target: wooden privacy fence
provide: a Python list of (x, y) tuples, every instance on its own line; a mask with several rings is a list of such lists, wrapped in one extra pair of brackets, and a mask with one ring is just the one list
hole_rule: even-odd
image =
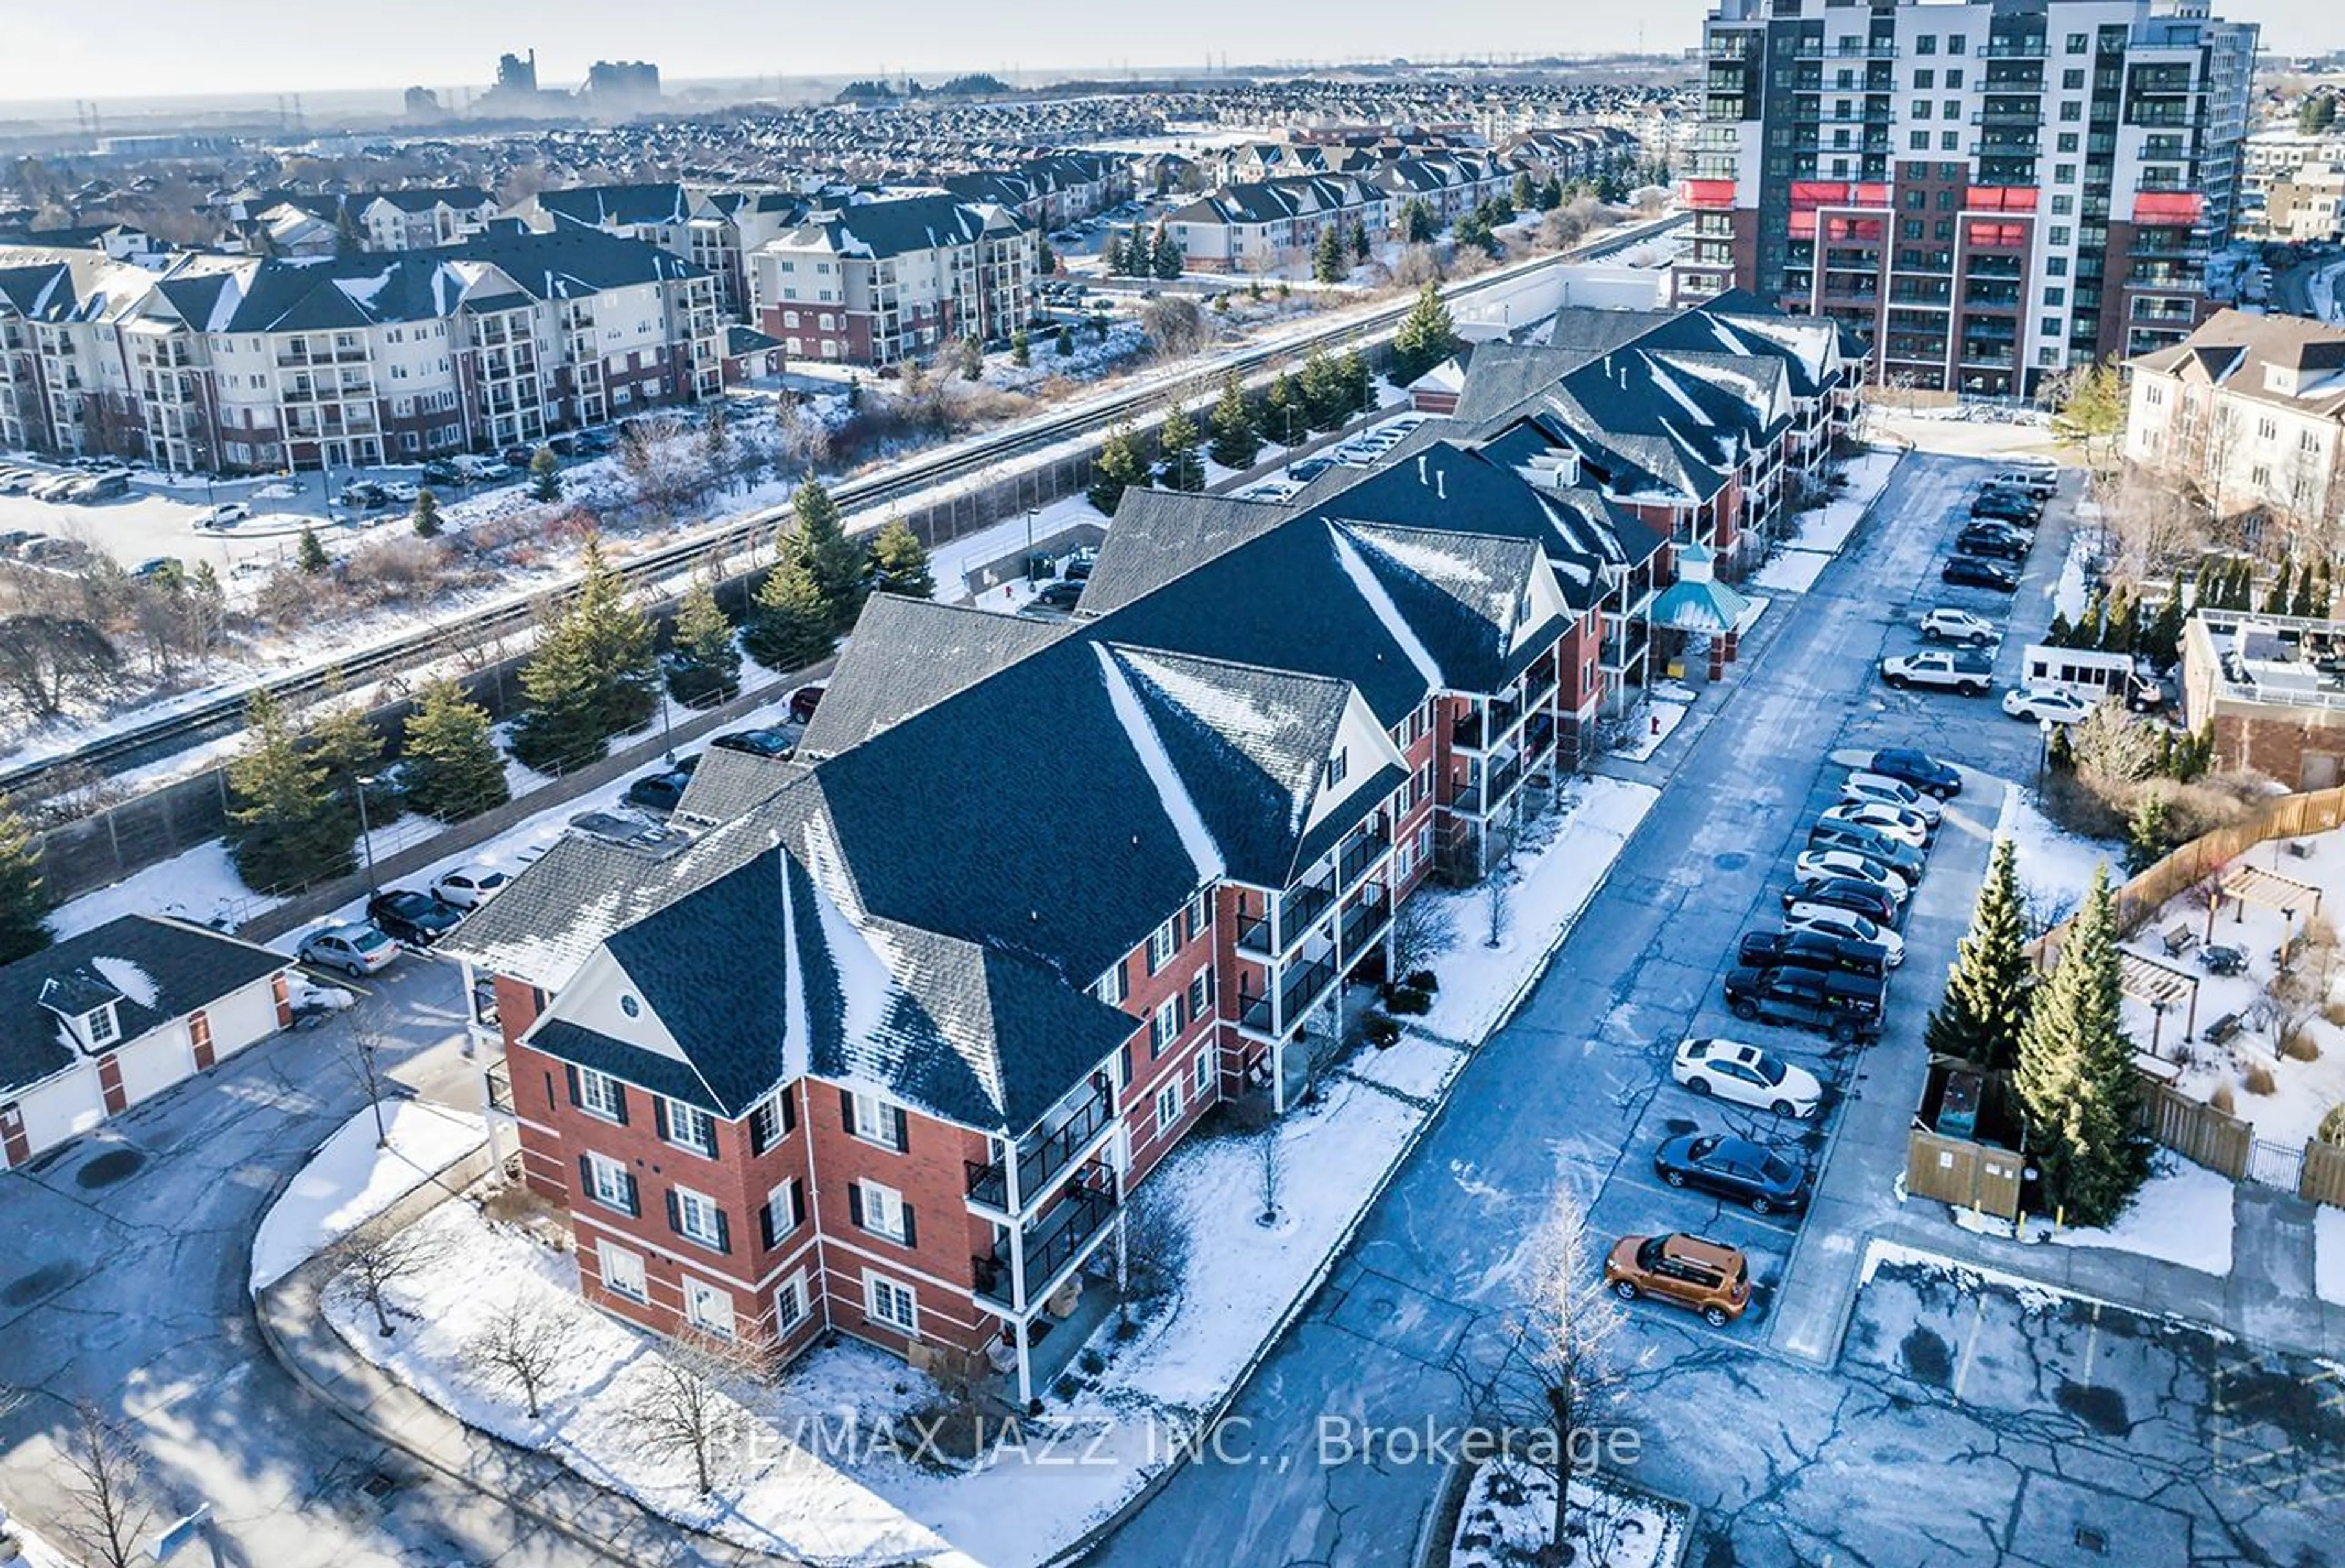
[(2143, 1083), (2145, 1125), (2155, 1140), (2197, 1164), (2218, 1172), (2237, 1183), (2247, 1176), (2254, 1141), (2252, 1125), (2159, 1082)]
[(1907, 1189), (1909, 1194), (1941, 1200), (1959, 1209), (1976, 1210), (2015, 1222), (2020, 1212), (2022, 1156), (2017, 1151), (1944, 1136), (1917, 1125), (1909, 1131)]
[[(2284, 795), (2174, 850), (2121, 885), (2115, 893), (2118, 932), (2128, 935), (2153, 917), (2170, 898), (2218, 874), (2227, 865), (2255, 845), (2276, 839), (2299, 837), (2330, 831), (2345, 824), (2345, 786)], [(2065, 922), (2036, 941), (2029, 950), (2040, 967), (2049, 967), (2071, 923)]]
[(2306, 1145), (2298, 1187), (2299, 1196), (2309, 1201), (2345, 1209), (2345, 1148), (2314, 1139)]

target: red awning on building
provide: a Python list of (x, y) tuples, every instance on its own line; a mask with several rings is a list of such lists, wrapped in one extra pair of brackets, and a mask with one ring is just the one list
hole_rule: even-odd
[(1680, 195), (1684, 205), (1690, 208), (1708, 210), (1727, 210), (1734, 207), (1735, 182), (1731, 180), (1700, 179), (1689, 179), (1680, 183)]
[(1968, 189), (1965, 205), (1973, 210), (2001, 212), (2033, 212), (2037, 205), (2037, 192), (2034, 187), (1974, 186)]
[(2186, 226), (2196, 223), (2201, 214), (2203, 199), (2199, 193), (2185, 191), (2143, 191), (2135, 196), (2134, 220), (2137, 224)]

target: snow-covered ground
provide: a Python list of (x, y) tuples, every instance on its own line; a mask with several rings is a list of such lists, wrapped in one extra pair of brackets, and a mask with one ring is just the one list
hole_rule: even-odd
[[(1509, 1568), (1532, 1562), (1554, 1541), (1556, 1478), (1542, 1467), (1515, 1460), (1499, 1460), (1479, 1467), (1470, 1480), (1447, 1559), (1452, 1568)], [(1567, 1523), (1576, 1561), (1603, 1568), (1659, 1568), (1677, 1563), (1687, 1511), (1593, 1475), (1572, 1478)]]
[(2218, 1277), (2228, 1276), (2232, 1262), (2235, 1183), (2219, 1174), (2161, 1150), (2154, 1174), (2114, 1224), (2105, 1229), (2052, 1229), (2045, 1239), (2060, 1245), (2113, 1249), (2172, 1263)]
[(362, 1225), (486, 1142), (483, 1119), (416, 1100), (387, 1100), (357, 1112), (325, 1141), (263, 1217), (251, 1250), (250, 1288), (257, 1292), (276, 1282), (320, 1250)]
[(238, 877), (224, 841), (213, 840), (142, 870), (127, 878), (64, 903), (48, 913), (47, 925), (59, 938), (77, 935), (124, 915), (143, 914), (168, 916), (229, 930), (282, 903), (279, 897), (253, 895)]
[(1691, 689), (1679, 687), (1687, 693), (1682, 698), (1663, 696), (1657, 689), (1650, 693), (1654, 698), (1637, 717), (1639, 727), (1632, 731), (1627, 742), (1613, 748), (1613, 754), (1633, 761), (1647, 761), (1678, 727), (1690, 710)]
[(1507, 892), (1502, 932), (1495, 947), (1489, 942), (1491, 901), (1486, 887), (1425, 891), (1418, 895), (1447, 914), (1454, 928), (1454, 945), (1432, 965), (1440, 985), (1423, 1026), (1449, 1039), (1477, 1044), (1497, 1024), (1573, 924), (1606, 875), (1627, 840), (1659, 797), (1658, 790), (1641, 784), (1599, 776), (1571, 781), (1558, 820), (1550, 819), (1551, 836), (1536, 848), (1527, 842), (1518, 852), (1518, 878)]
[(1887, 483), (1902, 453), (1894, 449), (1873, 448), (1845, 465), (1846, 485), (1823, 506), (1799, 517), (1798, 525), (1781, 551), (1751, 575), (1751, 588), (1799, 594), (1812, 588), (1826, 565), (1843, 549), (1859, 522)]
[(1380, 1049), (1371, 1047), (1358, 1053), (1343, 1069), (1348, 1076), (1387, 1087), (1402, 1094), (1428, 1098), (1436, 1096), (1462, 1070), (1467, 1059), (1467, 1052), (1414, 1032), (1406, 1032), (1393, 1046)]
[(2075, 531), (2060, 573), (2049, 592), (2054, 612), (2074, 622), (2083, 612), (2088, 601), (2088, 567), (2098, 549), (2094, 534), (2082, 526), (2086, 502), (2079, 505), (2079, 527)]
[(2017, 875), (2034, 918), (2056, 921), (2074, 912), (2090, 887), (2096, 866), (2107, 865), (2113, 885), (2125, 881), (2122, 845), (2086, 838), (2065, 830), (2046, 817), (2030, 795), (2015, 784), (2007, 784), (1995, 836), (2014, 840)]
[(2345, 1305), (2345, 1210), (2324, 1205), (2317, 1207), (2315, 1218), (2316, 1292), (2322, 1300), (2337, 1305)]

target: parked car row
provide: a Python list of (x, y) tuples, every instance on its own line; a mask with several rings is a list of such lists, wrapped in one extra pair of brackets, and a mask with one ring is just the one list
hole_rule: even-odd
[(1971, 502), (1967, 521), (1956, 537), (1956, 551), (1942, 565), (1941, 580), (1952, 585), (1979, 587), (2007, 593), (2017, 592), (2020, 567), (2026, 558), (2046, 502), (2057, 489), (2057, 469), (2051, 464), (2015, 460), (2012, 466), (1989, 477)]

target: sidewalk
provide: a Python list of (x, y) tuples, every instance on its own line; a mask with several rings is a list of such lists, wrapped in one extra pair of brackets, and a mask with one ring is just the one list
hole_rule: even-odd
[(586, 1483), (554, 1459), (521, 1451), (466, 1427), (354, 1353), (325, 1319), (318, 1296), (333, 1266), (330, 1259), (315, 1259), (257, 1297), (254, 1306), (263, 1339), (274, 1357), (305, 1391), (368, 1435), (539, 1522), (603, 1559), (621, 1564), (683, 1568), (688, 1565), (770, 1563), (777, 1561), (660, 1521), (625, 1499)]

